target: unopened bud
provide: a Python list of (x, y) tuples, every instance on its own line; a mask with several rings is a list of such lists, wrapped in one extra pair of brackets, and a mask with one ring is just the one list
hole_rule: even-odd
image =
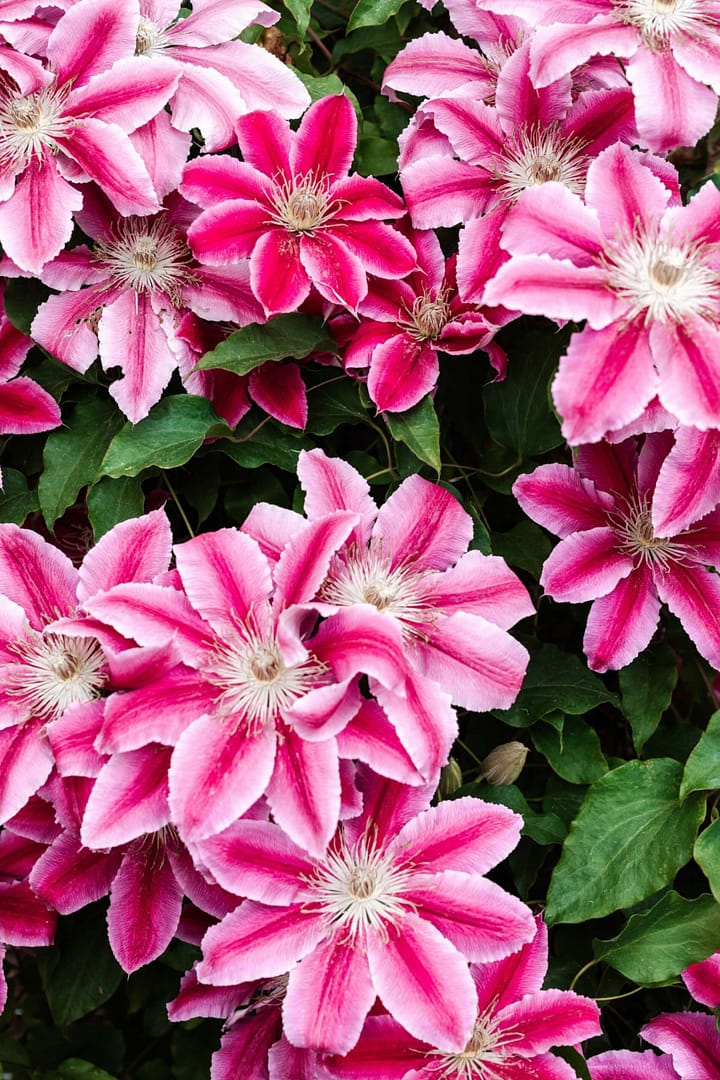
[(441, 800), (449, 797), (462, 786), (463, 782), (462, 772), (458, 763), (455, 759), (451, 757), (448, 762), (441, 770), (438, 788), (438, 795)]
[(512, 741), (505, 744), (501, 744), (491, 751), (481, 763), (481, 775), (490, 785), (508, 785), (513, 783), (519, 776), (524, 766), (528, 752), (528, 748), (518, 741)]

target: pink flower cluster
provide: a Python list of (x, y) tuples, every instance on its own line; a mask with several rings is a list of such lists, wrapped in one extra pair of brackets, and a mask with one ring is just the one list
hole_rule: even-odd
[(463, 1076), (463, 1062), (493, 1062), (508, 1080), (530, 1059), (539, 1078), (571, 1077), (548, 1048), (597, 1033), (597, 1006), (571, 993), (540, 990), (547, 959), (546, 932), (524, 904), (484, 876), (516, 846), (522, 822), (515, 812), (470, 797), (429, 805), (457, 731), (454, 704), (471, 709), (506, 708), (515, 700), (529, 658), (507, 629), (533, 611), (526, 590), (501, 559), (467, 550), (473, 522), (449, 492), (416, 476), (408, 479), (378, 509), (363, 478), (345, 462), (317, 450), (301, 455), (299, 474), (305, 493), (305, 515), (258, 503), (242, 527), (209, 532), (174, 547), (163, 510), (124, 522), (105, 535), (76, 569), (64, 554), (30, 530), (0, 524), (1, 685), (0, 696), (0, 874), (0, 941), (11, 944), (50, 944), (56, 919), (109, 894), (108, 933), (113, 953), (128, 973), (160, 956), (175, 935), (201, 945), (203, 959), (186, 978), (170, 1015), (222, 1015), (230, 1026), (212, 1067), (216, 1079), (245, 1075), (343, 1077), (357, 1057), (378, 1056), (378, 1037), (397, 1047), (398, 1076)]

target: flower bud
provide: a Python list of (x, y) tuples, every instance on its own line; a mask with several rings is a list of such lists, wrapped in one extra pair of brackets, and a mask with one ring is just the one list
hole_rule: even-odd
[(438, 788), (438, 795), (441, 800), (449, 797), (462, 786), (463, 782), (462, 772), (458, 763), (455, 759), (451, 757), (448, 762), (441, 770)]
[(493, 749), (481, 763), (481, 776), (491, 785), (508, 785), (513, 783), (518, 777), (523, 769), (528, 752), (528, 748), (517, 740), (500, 745)]

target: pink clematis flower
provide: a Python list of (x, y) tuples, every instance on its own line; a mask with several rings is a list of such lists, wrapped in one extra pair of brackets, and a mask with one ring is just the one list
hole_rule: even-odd
[(124, 376), (111, 385), (110, 392), (126, 416), (134, 423), (142, 419), (159, 399), (186, 348), (176, 335), (182, 314), (190, 310), (203, 317), (242, 325), (263, 320), (263, 312), (251, 293), (246, 264), (219, 269), (197, 265), (186, 242), (187, 218), (191, 220), (197, 211), (177, 199), (169, 210), (154, 216), (119, 219), (103, 199), (87, 197), (87, 209), (78, 215), (86, 232), (96, 240), (91, 249), (84, 245), (63, 253), (42, 269), (42, 281), (63, 291), (41, 305), (31, 327), (32, 337), (56, 358), (83, 373), (99, 353), (104, 368), (120, 367)]
[(480, 1080), (573, 1080), (576, 1073), (571, 1067), (548, 1052), (550, 1047), (574, 1045), (601, 1032), (598, 1007), (589, 999), (568, 991), (541, 989), (547, 969), (547, 929), (538, 917), (534, 939), (512, 955), (495, 962), (470, 966), (478, 995), (478, 1013), (470, 1040), (460, 1054), (424, 1045), (414, 1040), (389, 1016), (369, 1016), (358, 1044), (345, 1058), (328, 1058), (325, 1066), (331, 1077), (343, 1080)]
[(113, 0), (80, 0), (59, 19), (48, 40), (47, 53), (50, 69), (23, 57), (26, 72), (19, 72), (11, 65), (0, 89), (0, 241), (6, 254), (22, 269), (36, 274), (47, 261), (56, 256), (71, 237), (73, 213), (82, 208), (82, 194), (74, 185), (94, 179), (121, 214), (148, 214), (160, 209), (156, 193), (145, 164), (128, 136), (160, 112), (176, 88), (178, 75), (173, 65), (159, 58), (147, 62), (132, 56), (139, 13), (136, 0), (117, 5)]
[(243, 821), (200, 845), (201, 856), (222, 886), (248, 898), (205, 935), (198, 978), (214, 985), (229, 985), (255, 977), (271, 977), (290, 972), (283, 1010), (284, 1035), (295, 1045), (344, 1054), (356, 1044), (367, 1014), (378, 995), (386, 1009), (415, 1037), (460, 1052), (470, 1038), (477, 1015), (477, 994), (466, 960), (493, 961), (509, 954), (533, 937), (536, 928), (528, 908), (482, 876), (516, 845), (521, 821), (509, 810), (468, 798), (426, 809), (431, 792), (368, 777), (363, 815), (340, 828), (324, 856), (314, 861), (270, 823)]
[(706, 1013), (685, 1012), (664, 1014), (647, 1024), (641, 1031), (642, 1037), (669, 1055), (680, 1080), (715, 1080), (720, 1073), (720, 1038), (715, 1017)]
[(272, 579), (270, 564), (255, 541), (234, 528), (205, 534), (175, 547), (178, 588), (158, 585), (122, 586), (91, 598), (84, 606), (89, 613), (144, 646), (161, 648), (171, 637), (183, 664), (159, 666), (138, 688), (112, 698), (97, 745), (99, 751), (116, 754), (156, 743), (173, 747), (169, 769), (169, 805), (173, 822), (187, 843), (213, 835), (236, 820), (265, 794), (276, 819), (294, 840), (316, 854), (322, 851), (335, 831), (341, 811), (341, 778), (336, 737), (362, 705), (358, 685), (361, 673), (372, 675), (391, 690), (400, 689), (403, 679), (399, 633), (391, 620), (372, 609), (340, 613), (315, 629), (316, 615), (305, 607), (317, 591), (332, 556), (356, 524), (356, 514), (342, 512), (305, 525), (284, 548)]
[(560, 464), (545, 465), (517, 479), (513, 491), (527, 515), (562, 538), (544, 565), (541, 581), (548, 595), (559, 601), (575, 603), (593, 600), (583, 645), (591, 667), (598, 672), (625, 666), (648, 645), (658, 623), (661, 600), (677, 616), (702, 655), (716, 668), (720, 667), (720, 578), (707, 567), (720, 568), (720, 513), (717, 509), (677, 534), (655, 532), (653, 508), (657, 479), (673, 445), (671, 433), (647, 434), (643, 443), (633, 438), (616, 445), (601, 443), (579, 447), (575, 470)]
[(524, 192), (504, 226), (503, 244), (513, 255), (484, 290), (485, 303), (502, 303), (530, 314), (544, 314), (556, 319), (587, 320), (587, 328), (572, 338), (553, 385), (554, 402), (564, 419), (563, 434), (570, 443), (591, 442), (637, 418), (654, 397), (683, 424), (703, 429), (720, 427), (720, 336), (715, 317), (720, 295), (720, 266), (717, 239), (720, 193), (712, 183), (704, 186), (685, 208), (676, 204), (675, 192), (653, 160), (618, 144), (605, 151), (589, 168), (585, 205), (577, 195), (555, 184)]
[(681, 145), (692, 145), (713, 126), (720, 91), (718, 9), (715, 0), (672, 0), (659, 4), (652, 0), (567, 0), (551, 5), (535, 0), (489, 0), (488, 7), (497, 12), (508, 11), (537, 26), (531, 47), (533, 79), (537, 87), (547, 87), (593, 56), (613, 54), (625, 60), (627, 77), (634, 90), (637, 125), (644, 144), (661, 153)]
[(295, 311), (309, 295), (312, 285), (328, 301), (340, 303), (354, 311), (367, 293), (367, 273), (389, 280), (403, 277), (413, 269), (416, 256), (408, 240), (380, 219), (400, 218), (405, 210), (401, 199), (375, 179), (348, 175), (356, 143), (357, 121), (350, 100), (341, 95), (323, 98), (309, 108), (295, 134), (277, 115), (257, 112), (241, 119), (236, 127), (244, 162), (226, 156), (188, 163), (180, 190), (189, 199), (207, 209), (189, 229), (189, 241), (199, 261), (222, 266), (249, 256), (252, 289), (269, 314)]

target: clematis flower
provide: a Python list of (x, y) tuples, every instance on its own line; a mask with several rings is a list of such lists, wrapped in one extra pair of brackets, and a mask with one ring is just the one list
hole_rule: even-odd
[(591, 1000), (568, 991), (540, 989), (547, 970), (547, 929), (538, 917), (535, 936), (516, 953), (495, 962), (470, 966), (478, 995), (478, 1013), (470, 1040), (460, 1054), (425, 1045), (414, 1040), (389, 1016), (369, 1016), (358, 1044), (345, 1058), (326, 1059), (326, 1070), (337, 1080), (367, 1080), (371, 1077), (386, 1080), (521, 1080), (574, 1080), (575, 1072), (571, 1067), (548, 1052), (550, 1047), (572, 1045), (601, 1033), (598, 1007)]
[(651, 1051), (641, 1053), (622, 1050), (620, 1051), (610, 1051), (587, 1059), (587, 1064), (592, 1080), (681, 1080), (674, 1068), (672, 1058), (666, 1054), (657, 1055)]
[(82, 207), (82, 194), (74, 185), (94, 180), (122, 215), (155, 213), (160, 207), (147, 169), (128, 135), (160, 113), (177, 86), (178, 75), (173, 65), (157, 58), (147, 62), (132, 56), (139, 13), (136, 0), (117, 5), (113, 0), (80, 0), (60, 17), (47, 42), (49, 69), (25, 56), (23, 72), (10, 65), (0, 88), (0, 241), (6, 254), (22, 269), (35, 274), (65, 246), (73, 229), (72, 215)]
[(701, 654), (715, 667), (720, 667), (720, 580), (712, 568), (720, 568), (720, 514), (716, 509), (677, 534), (655, 532), (653, 509), (657, 478), (674, 443), (670, 432), (646, 435), (643, 443), (633, 438), (616, 445), (601, 443), (579, 447), (575, 470), (560, 464), (545, 465), (518, 479), (512, 490), (526, 514), (562, 538), (543, 566), (541, 584), (553, 599), (573, 603), (593, 600), (583, 643), (590, 667), (598, 671), (623, 667), (632, 661), (649, 643), (657, 625), (662, 601), (679, 619)]
[(58, 616), (76, 616), (78, 607), (95, 591), (124, 580), (149, 580), (167, 568), (170, 544), (169, 524), (163, 512), (159, 511), (122, 523), (107, 533), (87, 555), (78, 571), (64, 554), (31, 531), (9, 524), (0, 525), (0, 728), (0, 758), (4, 765), (0, 779), (0, 823), (5, 823), (22, 808), (49, 777), (55, 761), (47, 730), (71, 709), (80, 725), (87, 719), (92, 727), (92, 714), (102, 691), (111, 685), (112, 658), (89, 627), (80, 637), (61, 625)]
[(262, 309), (251, 294), (246, 263), (220, 270), (197, 265), (186, 242), (187, 217), (193, 218), (193, 209), (179, 200), (166, 211), (154, 216), (119, 219), (105, 200), (88, 196), (86, 208), (79, 217), (86, 232), (96, 240), (92, 248), (82, 245), (63, 253), (42, 269), (42, 281), (63, 291), (41, 305), (30, 329), (34, 339), (57, 358), (75, 370), (84, 373), (99, 353), (103, 368), (120, 367), (124, 376), (112, 384), (109, 392), (132, 423), (141, 420), (159, 399), (186, 348), (176, 336), (183, 312), (192, 311), (211, 320), (226, 320), (242, 326), (263, 319)]
[(324, 621), (315, 633), (316, 616), (304, 609), (325, 575), (330, 557), (356, 524), (356, 514), (342, 512), (305, 525), (284, 548), (272, 579), (270, 564), (254, 540), (235, 529), (223, 529), (175, 546), (178, 588), (159, 585), (124, 585), (88, 599), (85, 611), (145, 647), (162, 647), (171, 637), (183, 664), (159, 666), (138, 688), (112, 698), (97, 745), (101, 752), (118, 754), (156, 742), (173, 748), (168, 772), (170, 817), (187, 844), (215, 834), (241, 816), (264, 794), (276, 820), (295, 841), (315, 853), (322, 852), (336, 828), (341, 810), (341, 780), (336, 737), (362, 705), (358, 687), (361, 674), (370, 674), (394, 691), (402, 684), (404, 672), (399, 656), (399, 635), (393, 622), (372, 609), (341, 613)]
[(624, 60), (628, 79), (634, 90), (636, 119), (643, 143), (659, 153), (681, 145), (692, 145), (713, 126), (720, 84), (717, 65), (720, 52), (717, 11), (713, 0), (670, 0), (659, 5), (655, 0), (563, 0), (562, 4), (549, 6), (537, 0), (521, 0), (517, 3), (506, 0), (489, 0), (488, 7), (497, 12), (507, 11), (537, 26), (531, 47), (533, 81), (538, 88), (548, 86), (594, 56), (612, 54)]
[(571, 444), (594, 441), (637, 418), (655, 397), (682, 424), (703, 430), (720, 427), (720, 335), (714, 319), (720, 295), (720, 265), (717, 253), (717, 227), (720, 193), (712, 183), (704, 186), (685, 208), (676, 204), (675, 191), (656, 172), (655, 162), (618, 144), (603, 152), (589, 168), (585, 205), (577, 195), (555, 184), (524, 192), (504, 226), (502, 243), (514, 257), (502, 266), (485, 290), (484, 301), (558, 319), (587, 320), (587, 328), (573, 337), (553, 384), (553, 399), (564, 420), (562, 433)]
[(471, 1036), (477, 1013), (477, 993), (466, 960), (489, 962), (510, 954), (532, 938), (536, 929), (528, 908), (482, 876), (516, 845), (521, 820), (505, 808), (467, 798), (426, 809), (431, 793), (368, 776), (364, 788), (364, 814), (340, 827), (323, 858), (312, 859), (270, 823), (242, 821), (199, 846), (201, 857), (223, 888), (249, 898), (206, 934), (197, 978), (212, 985), (231, 985), (250, 978), (278, 976), (290, 970), (283, 1010), (284, 1034), (293, 1045), (344, 1054), (357, 1043), (364, 1020), (378, 995), (388, 1012), (416, 1038), (460, 1052)]
[(684, 983), (695, 1000), (712, 1009), (717, 1008), (720, 1004), (720, 952), (716, 952), (709, 957), (686, 968), (681, 974)]
[(642, 1037), (669, 1055), (680, 1080), (714, 1080), (720, 1072), (720, 1038), (715, 1017), (706, 1013), (685, 1012), (663, 1014), (645, 1026), (641, 1032)]
[(341, 94), (320, 99), (309, 108), (295, 133), (276, 115), (258, 112), (242, 118), (236, 128), (244, 162), (227, 157), (195, 160), (187, 165), (181, 194), (206, 209), (188, 231), (191, 246), (199, 261), (221, 266), (249, 256), (251, 287), (268, 314), (295, 311), (314, 288), (327, 300), (342, 304), (354, 311), (367, 292), (367, 273), (386, 279), (402, 278), (414, 268), (415, 254), (408, 240), (381, 220), (400, 218), (405, 211), (401, 199), (375, 179), (348, 175), (356, 143), (357, 121), (350, 101)]

